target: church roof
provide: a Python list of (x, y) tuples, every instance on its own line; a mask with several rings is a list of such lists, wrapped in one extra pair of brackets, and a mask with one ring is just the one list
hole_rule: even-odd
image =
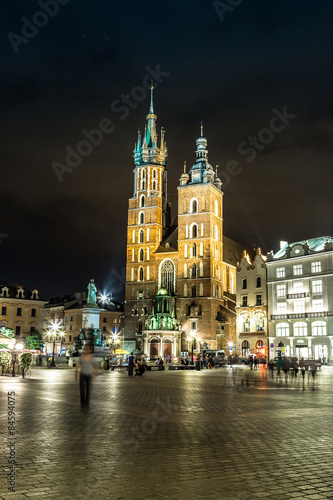
[(164, 236), (164, 237), (160, 245), (156, 251), (156, 253), (178, 252), (178, 218), (176, 218), (174, 222), (169, 228)]
[(303, 245), (307, 244), (309, 248), (312, 252), (321, 252), (325, 250), (326, 243), (333, 243), (333, 238), (329, 236), (324, 236), (322, 237), (312, 238), (312, 239), (295, 242), (288, 244), (287, 242), (273, 257), (273, 259), (278, 259), (284, 257), (286, 254), (288, 247), (291, 248), (297, 245)]
[(237, 266), (237, 263), (241, 260), (243, 253), (244, 247), (240, 244), (225, 236), (223, 236), (223, 261), (227, 264), (234, 266)]

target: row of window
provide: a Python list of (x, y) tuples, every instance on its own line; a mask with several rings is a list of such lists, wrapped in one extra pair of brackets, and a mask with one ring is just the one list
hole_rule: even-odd
[[(261, 294), (257, 294), (256, 297), (256, 301), (255, 305), (258, 306), (262, 305), (262, 296)], [(242, 307), (247, 307), (248, 305), (248, 296), (242, 296)]]
[[(311, 265), (311, 272), (313, 273), (317, 273), (322, 271), (322, 269), (321, 262), (312, 262)], [(296, 264), (298, 265), (293, 265), (293, 275), (297, 276), (298, 275), (302, 275), (303, 273), (303, 265), (301, 264)], [(276, 269), (276, 277), (278, 278), (282, 278), (286, 276), (285, 271), (285, 267), (280, 267)]]
[[(204, 286), (201, 282), (198, 286), (193, 284), (190, 288), (185, 282), (184, 287), (184, 297), (188, 297), (189, 296), (193, 298), (197, 297), (198, 296), (204, 296)], [(213, 297), (221, 299), (222, 297), (222, 286), (213, 284), (212, 295)]]
[(131, 292), (131, 298), (132, 300), (136, 299), (140, 300), (145, 298), (145, 295), (147, 299), (148, 298), (150, 297), (150, 290), (149, 286), (146, 286), (146, 290), (138, 290), (136, 291), (134, 287), (132, 287)]
[[(145, 233), (143, 229), (140, 229), (138, 233), (138, 242), (140, 243), (144, 243), (145, 241)], [(150, 230), (151, 229), (147, 228), (146, 235), (146, 242), (149, 242), (150, 240)], [(136, 232), (134, 229), (132, 232), (132, 243), (136, 243)]]
[[(324, 311), (324, 306), (323, 299), (313, 299), (311, 308), (308, 307), (307, 309), (312, 311), (313, 312), (320, 312)], [(294, 313), (305, 313), (305, 301), (301, 300), (296, 300), (293, 305)], [(286, 314), (287, 312), (287, 302), (278, 302), (276, 308), (277, 314)]]
[[(196, 213), (199, 211), (199, 207), (198, 200), (195, 198), (193, 198), (190, 202), (190, 213)], [(219, 205), (217, 200), (215, 200), (214, 205), (214, 212), (216, 216), (219, 216)], [(185, 213), (187, 212), (186, 207), (186, 201), (184, 207), (184, 211)], [(203, 211), (205, 208), (204, 206)]]
[[(145, 169), (141, 169), (140, 189), (141, 190), (145, 190), (146, 188), (147, 183), (146, 178), (146, 171)], [(157, 189), (158, 181), (157, 170), (154, 168), (152, 171), (152, 190), (156, 190)]]
[[(255, 319), (255, 331), (258, 332), (264, 332), (265, 327), (264, 318), (263, 316), (257, 316)], [(250, 332), (251, 330), (251, 322), (250, 317), (246, 317), (243, 322), (243, 327), (242, 332)]]
[[(1, 290), (1, 292), (0, 296), (3, 297), (9, 298), (10, 297), (9, 292), (9, 288), (5, 287), (4, 286)], [(19, 289), (16, 294), (15, 298), (25, 299), (24, 289)], [(30, 299), (34, 300), (38, 300), (38, 293), (37, 291), (33, 291), (30, 297)]]
[[(323, 282), (322, 278), (317, 280), (313, 280), (310, 282), (311, 284), (312, 293), (315, 294), (323, 293)], [(292, 287), (293, 285), (293, 290), (291, 293), (295, 294), (300, 293), (304, 293), (304, 286), (303, 281), (294, 281)], [(287, 292), (287, 289), (286, 284), (278, 284), (277, 286), (276, 284), (277, 297), (285, 297)]]
[[(137, 281), (151, 280), (150, 279), (150, 266), (147, 266), (146, 269), (146, 277), (145, 275), (143, 266), (140, 266), (137, 272)], [(136, 279), (136, 277), (135, 268), (132, 268), (131, 271), (131, 281), (135, 281)]]
[[(256, 280), (256, 288), (261, 288), (262, 284), (262, 280), (261, 277), (257, 277)], [(246, 278), (245, 277), (242, 281), (242, 289), (245, 290), (247, 289), (248, 283)]]
[[(15, 335), (19, 336), (20, 335), (21, 335), (22, 330), (22, 326), (20, 325), (15, 325)], [(29, 327), (29, 331), (32, 332), (36, 331), (36, 327), (37, 326), (33, 325)], [(7, 326), (5, 325), (0, 325), (3, 326)]]
[[(326, 322), (322, 321), (317, 321), (310, 324), (311, 332), (312, 336), (326, 335), (327, 331), (327, 327)], [(292, 326), (294, 336), (308, 336), (308, 324), (305, 322), (295, 322)], [(281, 323), (276, 325), (276, 336), (286, 337), (291, 335), (291, 326), (287, 323)]]
[[(140, 248), (138, 252), (138, 260), (139, 262), (143, 262), (145, 260), (145, 256), (144, 249), (142, 248)], [(150, 250), (149, 246), (146, 250), (146, 260), (149, 261), (150, 259)], [(135, 250), (133, 247), (132, 252), (132, 260), (134, 263), (135, 259)]]
[[(8, 310), (7, 306), (2, 306), (1, 309), (1, 314), (2, 316), (6, 316), (7, 314), (7, 310)], [(17, 307), (16, 310), (16, 315), (17, 317), (21, 317), (22, 315), (22, 307)], [(37, 310), (34, 308), (32, 308), (30, 312), (31, 317), (37, 317)]]

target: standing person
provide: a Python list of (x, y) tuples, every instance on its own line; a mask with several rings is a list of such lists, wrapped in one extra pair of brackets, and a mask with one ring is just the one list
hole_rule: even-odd
[(147, 365), (145, 356), (143, 355), (141, 362), (142, 363), (143, 371), (143, 372), (146, 371), (146, 365)]
[(91, 387), (91, 382), (95, 377), (97, 373), (97, 367), (95, 362), (91, 354), (91, 349), (90, 345), (85, 345), (84, 351), (78, 360), (76, 364), (75, 375), (75, 381), (79, 380), (78, 379), (78, 373), (80, 373), (79, 381), (80, 391), (81, 404), (81, 408), (89, 408), (90, 401)]
[(128, 358), (128, 374), (130, 377), (133, 376), (134, 363), (134, 359), (133, 352), (131, 352), (130, 356)]
[(270, 378), (274, 379), (274, 363), (272, 359), (270, 361), (269, 359), (268, 366), (269, 371), (270, 375)]
[(159, 361), (159, 366), (158, 364), (159, 370), (164, 370), (163, 358), (161, 357)]

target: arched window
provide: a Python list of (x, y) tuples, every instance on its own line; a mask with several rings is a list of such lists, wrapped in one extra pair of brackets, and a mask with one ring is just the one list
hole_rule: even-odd
[(135, 243), (136, 237), (136, 232), (137, 231), (133, 230), (132, 235), (132, 243)]
[(142, 248), (140, 248), (139, 253), (139, 261), (142, 262), (144, 261), (144, 249)]
[(147, 280), (150, 280), (150, 266), (147, 266)]
[(132, 261), (135, 261), (135, 249), (132, 249)]
[(192, 257), (196, 257), (197, 255), (197, 247), (195, 242), (192, 247)]
[(134, 281), (135, 279), (135, 270), (133, 267), (131, 270), (131, 281)]
[(287, 323), (279, 323), (276, 327), (276, 336), (289, 336), (289, 324)]
[(184, 265), (184, 278), (187, 278), (188, 276), (188, 267), (186, 262)]
[(147, 242), (151, 241), (150, 240), (150, 230), (148, 227), (147, 232)]
[(203, 262), (200, 262), (199, 267), (199, 273), (200, 277), (203, 277), (204, 275), (204, 269)]
[(147, 251), (147, 259), (149, 262), (150, 258), (150, 249), (148, 246)]
[(193, 238), (197, 238), (198, 236), (198, 229), (197, 224), (193, 223), (195, 224), (192, 224), (191, 229), (191, 237)]
[(191, 202), (191, 213), (197, 213), (198, 209), (198, 203), (196, 199), (192, 199)]
[(192, 278), (196, 278), (197, 276), (197, 270), (195, 262), (192, 266), (192, 270), (191, 275)]
[(256, 319), (256, 330), (259, 331), (264, 331), (264, 315), (262, 314), (257, 314)]
[(245, 339), (242, 343), (242, 356), (248, 356), (250, 353), (250, 345), (248, 341), (246, 340)]
[(327, 333), (327, 327), (325, 322), (323, 321), (316, 321), (312, 323), (312, 335), (315, 336), (322, 335), (326, 335)]
[(203, 283), (200, 283), (199, 288), (199, 295), (202, 296), (203, 296)]
[(294, 325), (294, 336), (306, 336), (307, 334), (307, 326), (306, 322), (296, 322)]
[(152, 190), (155, 191), (156, 189), (156, 182), (157, 181), (153, 180), (152, 185)]
[(165, 260), (161, 262), (159, 272), (159, 288), (163, 287), (167, 289), (170, 293), (174, 293), (175, 291), (175, 267), (173, 262), (169, 259), (165, 259)]
[(186, 243), (184, 246), (184, 257), (187, 258), (188, 258), (188, 246)]
[(140, 243), (144, 243), (144, 230), (142, 229), (140, 229), (139, 234), (139, 241)]
[(245, 290), (247, 289), (247, 280), (245, 277), (242, 281), (242, 289)]
[(201, 223), (201, 237), (204, 237), (204, 225), (205, 224)]
[(140, 197), (140, 207), (145, 207), (145, 197), (146, 196), (142, 195)]
[(144, 224), (144, 212), (140, 212), (139, 215), (139, 224)]
[(187, 297), (188, 293), (188, 289), (187, 284), (184, 284), (184, 297)]
[(152, 178), (155, 179), (157, 178), (157, 172), (155, 168), (154, 168), (152, 172)]
[(200, 242), (200, 257), (203, 257), (204, 255), (204, 247), (203, 242)]
[(186, 238), (190, 237), (189, 236), (189, 227), (190, 226), (186, 225)]
[(191, 288), (191, 294), (192, 298), (195, 298), (197, 295), (196, 291), (196, 287), (194, 284)]
[(249, 332), (251, 331), (250, 316), (247, 316), (243, 317), (244, 322), (243, 323), (243, 332)]
[(143, 281), (144, 277), (144, 271), (142, 266), (141, 265), (138, 271), (138, 279), (139, 281)]
[(145, 190), (146, 184), (146, 172), (143, 168), (142, 172), (141, 181), (141, 190)]

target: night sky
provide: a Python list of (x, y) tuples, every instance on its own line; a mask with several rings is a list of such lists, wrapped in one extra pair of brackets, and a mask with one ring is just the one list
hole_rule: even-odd
[[(190, 167), (195, 161), (195, 143), (203, 119), (211, 165), (218, 165), (224, 188), (224, 234), (251, 248), (261, 246), (264, 252), (278, 249), (280, 240), (293, 241), (332, 234), (333, 84), (333, 4), (327, 0), (318, 2), (304, 0), (254, 1), (227, 0), (216, 5), (210, 1), (150, 1), (62, 0), (47, 7), (53, 16), (43, 13), (42, 2), (13, 0), (2, 4), (1, 27), (1, 218), (0, 231), (1, 279), (38, 289), (44, 298), (85, 289), (90, 278), (94, 278), (99, 288), (113, 291), (115, 298), (122, 299), (124, 273), (128, 198), (133, 194), (133, 149), (139, 127), (144, 127), (150, 101), (137, 87), (150, 80), (148, 67), (163, 73), (155, 92), (155, 110), (158, 128), (165, 127), (168, 150), (168, 189), (174, 217), (177, 210), (177, 188), (185, 159)], [(51, 163), (58, 162), (66, 166), (66, 146), (74, 148), (85, 138), (82, 131), (96, 129), (101, 122), (109, 127), (101, 141), (74, 169), (57, 176)], [(141, 101), (130, 100), (132, 109), (119, 111), (121, 96), (133, 92)], [(291, 118), (282, 120), (271, 120), (284, 110)], [(255, 137), (261, 137), (252, 153), (247, 151)], [(26, 22), (34, 19), (42, 28), (27, 27)], [(227, 166), (234, 174), (226, 183)], [(266, 130), (273, 123), (274, 131)]]

